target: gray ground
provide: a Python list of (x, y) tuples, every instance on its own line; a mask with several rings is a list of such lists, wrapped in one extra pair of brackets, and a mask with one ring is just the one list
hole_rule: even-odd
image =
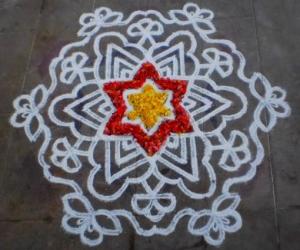
[[(185, 1), (174, 0), (47, 0), (0, 0), (0, 177), (0, 249), (88, 249), (81, 245), (78, 237), (65, 234), (60, 227), (62, 208), (60, 197), (64, 192), (62, 187), (49, 184), (44, 178), (36, 160), (37, 147), (29, 143), (22, 130), (13, 129), (7, 122), (12, 111), (12, 100), (21, 93), (26, 93), (39, 82), (47, 81), (48, 73), (47, 68), (50, 61), (59, 51), (63, 45), (75, 39), (78, 28), (78, 18), (82, 12), (91, 11), (94, 7), (105, 6), (128, 13), (138, 9), (158, 9), (163, 12), (175, 8), (181, 8)], [(272, 83), (282, 86), (288, 93), (287, 99), (292, 109), (292, 115), (287, 119), (281, 120), (269, 135), (266, 155), (265, 159), (254, 180), (246, 185), (241, 185), (240, 190), (243, 199), (240, 210), (243, 220), (243, 228), (237, 233), (227, 235), (226, 242), (218, 249), (243, 250), (300, 250), (300, 170), (299, 166), (300, 142), (300, 62), (300, 0), (194, 0), (201, 6), (213, 10), (216, 15), (215, 23), (220, 36), (233, 40), (248, 60), (248, 72), (260, 71), (266, 75)], [(137, 236), (129, 227), (120, 237), (109, 237), (96, 249), (144, 250), (149, 249), (178, 250), (215, 249), (206, 245), (203, 239), (189, 236), (184, 229), (179, 229), (169, 237), (157, 237), (145, 238)]]

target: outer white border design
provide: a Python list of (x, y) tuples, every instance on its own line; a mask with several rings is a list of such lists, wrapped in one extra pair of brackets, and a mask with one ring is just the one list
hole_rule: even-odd
[[(272, 87), (266, 78), (258, 72), (249, 77), (244, 74), (245, 58), (231, 41), (208, 37), (216, 31), (212, 21), (214, 16), (213, 12), (199, 8), (196, 4), (188, 3), (180, 10), (170, 10), (168, 16), (164, 16), (158, 11), (135, 11), (125, 19), (122, 13), (101, 7), (93, 13), (83, 14), (80, 19), (81, 28), (77, 34), (81, 39), (62, 48), (58, 57), (54, 58), (49, 68), (52, 82), (49, 87), (40, 84), (27, 95), (22, 95), (14, 101), (15, 112), (10, 121), (13, 126), (23, 128), (30, 141), (35, 142), (39, 137), (43, 140), (38, 156), (38, 160), (43, 169), (44, 175), (50, 182), (62, 184), (71, 187), (73, 191), (63, 196), (64, 212), (62, 226), (68, 232), (79, 235), (83, 243), (92, 246), (100, 244), (104, 235), (119, 235), (123, 230), (120, 219), (125, 218), (132, 224), (137, 234), (145, 236), (160, 235), (167, 235), (174, 231), (181, 218), (188, 217), (188, 230), (191, 234), (201, 236), (211, 245), (219, 245), (224, 241), (226, 233), (236, 232), (242, 225), (241, 217), (236, 210), (240, 202), (240, 196), (230, 191), (233, 185), (249, 181), (255, 176), (258, 165), (263, 161), (264, 149), (258, 135), (259, 131), (268, 132), (274, 127), (278, 119), (289, 115), (290, 109), (285, 100), (285, 91), (278, 87)], [(103, 135), (103, 130), (107, 120), (114, 111), (114, 107), (102, 90), (102, 84), (111, 80), (130, 80), (143, 61), (151, 61), (159, 70), (160, 74), (177, 79), (187, 80), (190, 86), (183, 102), (184, 106), (190, 112), (195, 132), (181, 136), (172, 135), (159, 153), (149, 158), (142, 149), (128, 136), (121, 137)], [(158, 224), (164, 217), (176, 209), (177, 201), (173, 193), (161, 191), (165, 185), (175, 185), (189, 198), (199, 200), (212, 197), (216, 190), (216, 177), (215, 169), (219, 167), (229, 173), (237, 171), (243, 165), (248, 165), (248, 171), (241, 176), (227, 178), (222, 187), (222, 191), (212, 203), (210, 207), (200, 210), (185, 208), (177, 211), (166, 227), (162, 227)], [(95, 209), (79, 184), (71, 176), (83, 169), (82, 157), (86, 158), (92, 167), (87, 182), (88, 192), (97, 200), (109, 202), (119, 199), (130, 184), (140, 184), (146, 192), (134, 194), (131, 202), (132, 212), (125, 209), (113, 210)], [(224, 79), (234, 73), (233, 57), (238, 58), (237, 76), (244, 85), (249, 87), (249, 92), (258, 103), (254, 109), (253, 120), (247, 133), (235, 130), (228, 137), (222, 132), (229, 123), (242, 117), (247, 111), (248, 100), (245, 94), (235, 87), (216, 84), (210, 77), (215, 74)], [(112, 185), (122, 177), (126, 177), (120, 188), (110, 195), (99, 192), (94, 184), (98, 174), (104, 172), (106, 184)], [(73, 144), (69, 138), (53, 138), (53, 132), (42, 117), (47, 114), (52, 122), (61, 127), (69, 128), (76, 141)], [(201, 182), (200, 168), (206, 172), (210, 184), (205, 192), (196, 192), (189, 188), (187, 182), (196, 183)], [(88, 65), (89, 56), (80, 50), (68, 55), (71, 50), (78, 50), (93, 41), (96, 60), (92, 66)], [(104, 143), (105, 163), (102, 165), (93, 157), (100, 141)], [(222, 95), (224, 92), (240, 100), (239, 110), (232, 114), (225, 113), (232, 106), (232, 101)], [(57, 114), (56, 105), (62, 101), (69, 101), (62, 112), (69, 115), (70, 120), (64, 122)], [(164, 32), (164, 26), (178, 26), (179, 31), (172, 34), (164, 41), (157, 40)], [(206, 131), (202, 129), (203, 123), (217, 116), (221, 118), (219, 124), (213, 129)], [(198, 39), (212, 46), (202, 51), (201, 63), (195, 55)], [(114, 27), (128, 27), (127, 36), (138, 39), (133, 44), (122, 33), (103, 30)], [(104, 55), (99, 46), (109, 36), (118, 39), (122, 44), (109, 43)], [(144, 229), (134, 214), (146, 216), (153, 225), (151, 229)], [(73, 91), (54, 97), (55, 89), (62, 85), (73, 86)], [(164, 175), (159, 168), (161, 164), (177, 174), (175, 178)], [(53, 175), (51, 169), (58, 167), (71, 177), (66, 178)], [(222, 152), (217, 166), (211, 166), (212, 155), (216, 152)], [(200, 140), (204, 147), (203, 156), (199, 165), (197, 144)], [(89, 128), (94, 133), (86, 134), (77, 127), (76, 122)], [(151, 175), (159, 180), (155, 187), (151, 187), (147, 181)], [(131, 176), (130, 172), (137, 169), (145, 170), (138, 176)], [(186, 72), (185, 59), (189, 59), (192, 72)], [(100, 76), (100, 69), (105, 60), (105, 77)], [(213, 47), (221, 44), (230, 54)], [(123, 167), (113, 172), (112, 162)], [(81, 147), (84, 143), (88, 143), (88, 150)], [(182, 35), (190, 42), (180, 41)], [(53, 153), (48, 159), (46, 154), (49, 150)], [(103, 224), (101, 218), (108, 222), (109, 226)], [(190, 165), (189, 170), (179, 166)], [(84, 209), (79, 211), (76, 202)], [(192, 28), (194, 32), (188, 31), (185, 27)], [(136, 54), (142, 54), (144, 58), (139, 58)], [(210, 88), (202, 87), (205, 82)], [(250, 152), (250, 142), (254, 149)], [(94, 90), (86, 93), (87, 88)], [(59, 64), (61, 72), (57, 74)], [(262, 117), (267, 112), (267, 118)], [(141, 202), (147, 203), (142, 207)]]

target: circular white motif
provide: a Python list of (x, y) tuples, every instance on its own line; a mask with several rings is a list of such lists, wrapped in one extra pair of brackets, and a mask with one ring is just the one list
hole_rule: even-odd
[[(213, 22), (213, 12), (200, 8), (195, 4), (188, 3), (180, 10), (170, 10), (168, 17), (155, 10), (136, 11), (126, 18), (122, 14), (103, 7), (92, 13), (83, 14), (80, 19), (81, 28), (77, 34), (81, 39), (62, 48), (59, 56), (53, 59), (49, 68), (51, 79), (50, 86), (39, 85), (28, 95), (22, 95), (14, 101), (15, 112), (11, 118), (11, 124), (16, 127), (23, 127), (28, 138), (33, 142), (43, 138), (38, 157), (46, 178), (51, 182), (67, 185), (74, 191), (63, 196), (64, 214), (62, 221), (63, 228), (68, 232), (79, 235), (83, 243), (92, 246), (100, 244), (104, 235), (120, 235), (123, 230), (120, 218), (127, 219), (138, 234), (143, 236), (168, 235), (176, 229), (176, 225), (184, 217), (188, 218), (187, 231), (194, 235), (203, 236), (209, 244), (218, 245), (224, 241), (226, 233), (233, 233), (241, 228), (241, 215), (236, 210), (240, 202), (240, 196), (230, 190), (233, 185), (251, 180), (255, 175), (257, 167), (263, 160), (264, 150), (258, 136), (259, 131), (269, 132), (279, 119), (289, 115), (290, 109), (285, 100), (285, 91), (278, 87), (272, 87), (266, 78), (258, 72), (249, 77), (244, 74), (245, 59), (232, 42), (208, 37), (216, 31)], [(182, 101), (183, 106), (190, 116), (193, 131), (188, 133), (172, 134), (156, 154), (149, 156), (131, 135), (109, 135), (104, 132), (107, 123), (117, 109), (103, 89), (104, 83), (131, 80), (145, 61), (153, 64), (162, 78), (187, 81), (187, 90)], [(148, 226), (143, 225), (145, 218)]]

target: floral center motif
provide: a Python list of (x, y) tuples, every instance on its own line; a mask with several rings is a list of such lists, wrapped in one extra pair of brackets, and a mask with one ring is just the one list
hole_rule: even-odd
[[(172, 80), (168, 78), (161, 78), (154, 66), (150, 63), (144, 63), (134, 77), (132, 81), (111, 82), (104, 85), (104, 91), (108, 94), (117, 110), (111, 117), (106, 126), (104, 133), (108, 135), (132, 135), (145, 151), (150, 156), (154, 155), (166, 141), (171, 132), (178, 134), (192, 132), (193, 129), (189, 119), (189, 115), (181, 105), (181, 101), (187, 89), (187, 82), (180, 80)], [(174, 118), (162, 121), (154, 132), (150, 133), (144, 130), (140, 124), (134, 124), (124, 121), (128, 117), (130, 119), (140, 118), (147, 128), (153, 127), (159, 117), (165, 117), (172, 114), (171, 110), (164, 106), (168, 96), (167, 91), (172, 92), (172, 99), (170, 102), (173, 108)], [(125, 92), (130, 91), (135, 91), (142, 88), (142, 93), (128, 95), (128, 101), (134, 108), (133, 113), (126, 114), (127, 107), (124, 98)], [(155, 83), (161, 91), (160, 93), (149, 84), (143, 85), (150, 80)]]
[(149, 129), (153, 128), (161, 119), (169, 117), (173, 114), (170, 108), (166, 107), (166, 103), (170, 95), (165, 91), (160, 91), (156, 89), (153, 85), (147, 82), (139, 92), (128, 95), (128, 102), (134, 109), (128, 112), (127, 117), (131, 120), (135, 120), (140, 119), (145, 127)]

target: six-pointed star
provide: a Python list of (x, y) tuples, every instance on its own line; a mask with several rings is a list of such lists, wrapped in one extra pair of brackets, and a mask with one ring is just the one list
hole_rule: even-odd
[[(108, 135), (132, 135), (145, 151), (150, 156), (154, 155), (161, 147), (165, 142), (171, 133), (178, 133), (176, 134), (192, 132), (193, 130), (188, 114), (181, 105), (181, 101), (187, 89), (187, 82), (182, 80), (174, 80), (167, 78), (161, 78), (154, 66), (150, 63), (144, 63), (131, 81), (118, 81), (106, 83), (103, 89), (108, 94), (116, 108), (115, 114), (114, 112), (106, 125), (104, 133)], [(172, 104), (174, 119), (166, 119), (162, 118), (161, 122), (154, 133), (150, 134), (146, 131), (138, 124), (133, 124), (128, 122), (124, 122), (123, 119), (126, 115), (126, 111), (128, 108), (124, 99), (124, 91), (132, 89), (132, 90), (141, 89), (147, 82), (148, 79), (154, 82), (157, 88), (163, 91), (168, 91), (172, 92), (172, 95), (171, 106)]]

